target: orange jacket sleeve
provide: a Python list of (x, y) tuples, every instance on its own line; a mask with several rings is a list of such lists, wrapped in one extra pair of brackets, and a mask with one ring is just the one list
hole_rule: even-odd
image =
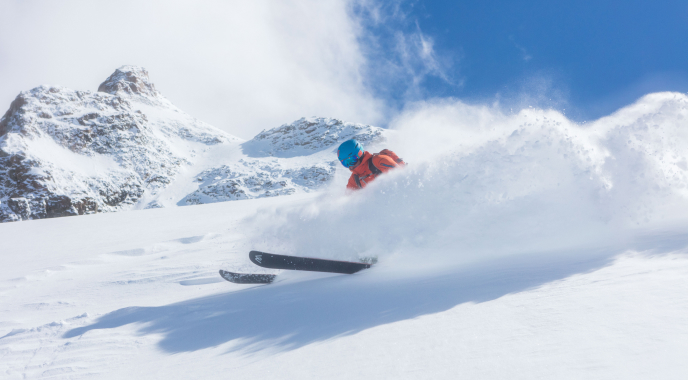
[(353, 174), (352, 174), (349, 179), (347, 186), (347, 189), (352, 190), (357, 190), (359, 189), (358, 185), (357, 185)]
[(374, 166), (384, 173), (398, 166), (398, 164), (391, 158), (387, 156), (383, 155), (377, 155), (372, 158)]

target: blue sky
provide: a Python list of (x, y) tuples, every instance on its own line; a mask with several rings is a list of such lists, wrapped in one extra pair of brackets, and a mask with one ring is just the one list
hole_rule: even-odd
[[(565, 108), (569, 117), (580, 120), (601, 117), (633, 101), (644, 94), (659, 91), (688, 91), (688, 0), (637, 1), (570, 0), (558, 1), (530, 0), (526, 1), (482, 0), (446, 1), (417, 0), (398, 3), (400, 12), (405, 16), (396, 20), (392, 30), (376, 25), (370, 31), (383, 36), (387, 30), (387, 48), (393, 48), (393, 29), (402, 29), (409, 33), (418, 30), (428, 39), (432, 40), (436, 56), (445, 63), (441, 75), (426, 75), (420, 84), (420, 97), (456, 97), (468, 101), (487, 101), (499, 97), (501, 102), (514, 102), (526, 95), (539, 106)], [(399, 99), (404, 98), (397, 83), (381, 82), (391, 90), (385, 95)]]
[(255, 0), (249, 2), (165, 0), (122, 0), (115, 2), (80, 0), (0, 0), (0, 109), (6, 109), (18, 93), (45, 84), (92, 91), (117, 68), (126, 64), (146, 67), (155, 86), (176, 105), (193, 116), (245, 139), (261, 131), (308, 116), (324, 116), (385, 127), (413, 101), (451, 97), (470, 103), (495, 104), (516, 111), (523, 107), (553, 107), (577, 121), (596, 119), (629, 104), (645, 94), (658, 91), (688, 92), (688, 0), (654, 1), (540, 1), (471, 0), (467, 1), (395, 0)]

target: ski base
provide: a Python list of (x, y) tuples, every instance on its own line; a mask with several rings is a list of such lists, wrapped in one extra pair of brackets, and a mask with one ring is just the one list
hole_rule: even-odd
[(250, 251), (249, 256), (250, 260), (257, 265), (265, 268), (291, 270), (310, 271), (336, 273), (347, 274), (352, 274), (364, 269), (370, 268), (372, 264), (364, 263), (301, 257), (274, 254), (257, 251)]
[(268, 284), (273, 282), (276, 276), (271, 274), (247, 274), (237, 273), (221, 270), (219, 272), (222, 277), (226, 280), (233, 283), (242, 284)]

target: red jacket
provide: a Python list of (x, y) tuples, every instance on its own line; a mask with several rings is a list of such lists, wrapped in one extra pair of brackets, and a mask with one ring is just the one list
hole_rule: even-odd
[(371, 163), (368, 161), (372, 160), (372, 165), (382, 173), (383, 173), (400, 165), (390, 157), (385, 155), (379, 154), (374, 155), (366, 151), (365, 151), (358, 165), (351, 169), (352, 173), (347, 185), (347, 189), (355, 190), (364, 188), (369, 183), (373, 181), (380, 173), (374, 174), (370, 167)]

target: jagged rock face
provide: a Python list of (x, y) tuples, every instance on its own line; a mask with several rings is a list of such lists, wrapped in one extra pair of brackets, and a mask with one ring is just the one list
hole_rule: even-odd
[(123, 66), (117, 70), (99, 86), (98, 91), (108, 93), (114, 95), (121, 95), (125, 94), (132, 95), (139, 95), (153, 98), (157, 98), (161, 96), (159, 92), (155, 88), (154, 84), (149, 81), (148, 71), (141, 67), (131, 66)]
[(365, 145), (378, 142), (383, 139), (383, 129), (366, 125), (347, 122), (331, 118), (302, 118), (290, 124), (286, 124), (279, 127), (262, 132), (252, 139), (243, 144), (244, 150), (249, 156), (260, 157), (270, 156), (279, 157), (291, 157), (311, 154), (334, 146), (349, 139), (353, 138)]
[(20, 94), (0, 122), (0, 221), (35, 219), (119, 210), (136, 203), (144, 193), (157, 191), (167, 186), (183, 166), (190, 163), (195, 154), (193, 150), (184, 151), (172, 142), (182, 140), (199, 145), (211, 145), (238, 139), (190, 117), (176, 108), (156, 91), (144, 69), (126, 66), (119, 69), (100, 86), (102, 92), (76, 91), (61, 87), (42, 86)]

